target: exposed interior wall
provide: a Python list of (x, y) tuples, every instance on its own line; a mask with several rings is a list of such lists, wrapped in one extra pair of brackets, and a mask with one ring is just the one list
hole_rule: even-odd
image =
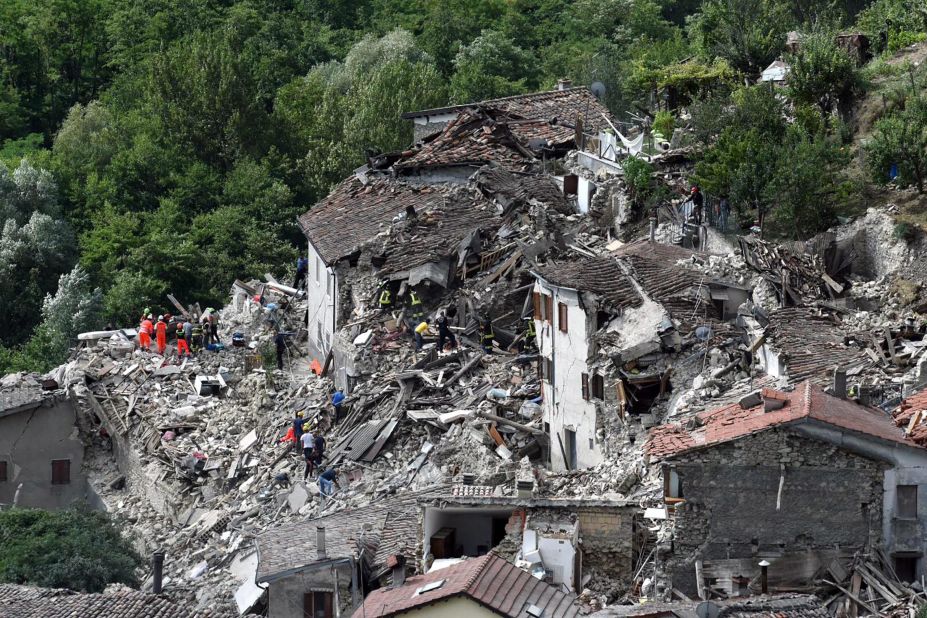
[(351, 582), (351, 566), (347, 562), (336, 565), (329, 565), (316, 569), (297, 573), (289, 577), (271, 582), (268, 591), (268, 618), (304, 618), (304, 594), (313, 591), (326, 591), (334, 593), (337, 588), (337, 596), (333, 598), (333, 609), (337, 606), (341, 616), (350, 616), (355, 604), (360, 603), (363, 599), (352, 597)]
[[(68, 507), (74, 501), (87, 499), (89, 490), (82, 470), (84, 449), (78, 434), (75, 409), (67, 399), (0, 417), (0, 460), (7, 463), (7, 482), (0, 481), (0, 503), (12, 504), (18, 487), (22, 485), (18, 501), (19, 506), (51, 509)], [(52, 485), (52, 460), (70, 460), (70, 483)]]
[(673, 585), (687, 594), (695, 594), (694, 560), (750, 558), (760, 552), (781, 552), (834, 548), (861, 549), (869, 542), (878, 543), (881, 537), (883, 476), (888, 464), (782, 429), (771, 429), (735, 441), (679, 456), (671, 462), (680, 480), (683, 503), (676, 508), (672, 553), (665, 565), (672, 578)]
[(485, 555), (494, 545), (493, 532), (494, 520), (503, 520), (507, 522), (514, 509), (510, 508), (456, 507), (448, 508), (426, 507), (425, 512), (423, 530), (423, 555), (428, 556), (431, 552), (431, 537), (442, 528), (453, 528), (455, 532), (455, 549), (452, 557)]
[(452, 113), (439, 114), (432, 116), (424, 116), (413, 118), (413, 137), (416, 142), (428, 136), (443, 130), (447, 123), (459, 116), (457, 112), (450, 112)]
[[(578, 469), (598, 465), (603, 459), (602, 445), (597, 442), (596, 429), (596, 407), (594, 402), (583, 399), (582, 374), (589, 373), (587, 365), (588, 351), (586, 312), (580, 305), (580, 300), (576, 291), (547, 285), (538, 280), (533, 291), (546, 295), (552, 295), (553, 314), (549, 321), (535, 321), (540, 356), (552, 360), (553, 372), (553, 385), (547, 375), (542, 383), (544, 422), (549, 425), (551, 464), (555, 472), (568, 469), (569, 447), (566, 431), (576, 432), (576, 461)], [(558, 303), (567, 305), (567, 332), (562, 332), (558, 323), (559, 314)]]
[(581, 578), (581, 562), (578, 558), (578, 529), (574, 522), (552, 512), (539, 516), (533, 513), (529, 515), (523, 538), (523, 557), (531, 556), (532, 552), (537, 551), (544, 566), (552, 574), (551, 583), (564, 586), (571, 591), (575, 591), (576, 580)]
[(582, 553), (583, 576), (593, 574), (598, 580), (603, 576), (617, 582), (629, 582), (633, 576), (635, 543), (634, 514), (639, 510), (635, 507), (589, 507), (575, 510), (578, 518)]

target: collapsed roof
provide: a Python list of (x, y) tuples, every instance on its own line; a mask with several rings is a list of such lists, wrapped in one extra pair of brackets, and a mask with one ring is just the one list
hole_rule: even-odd
[(747, 407), (740, 403), (733, 403), (717, 409), (696, 415), (695, 427), (691, 430), (679, 424), (666, 424), (652, 430), (644, 452), (659, 459), (671, 458), (691, 451), (724, 443), (777, 427), (786, 427), (812, 421), (881, 440), (912, 447), (918, 446), (914, 441), (906, 437), (884, 413), (825, 393), (822, 389), (806, 380), (789, 393), (764, 387), (757, 404)]

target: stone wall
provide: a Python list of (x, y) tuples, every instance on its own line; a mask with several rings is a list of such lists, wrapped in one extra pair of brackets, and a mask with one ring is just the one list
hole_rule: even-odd
[(634, 515), (636, 507), (589, 507), (576, 510), (578, 518), (581, 542), (583, 566), (583, 574), (593, 573), (598, 576), (604, 575), (616, 582), (628, 582), (633, 575), (634, 547)]
[(303, 618), (304, 594), (314, 591), (325, 591), (334, 593), (337, 583), (338, 595), (338, 603), (342, 617), (349, 615), (356, 602), (360, 602), (363, 599), (353, 599), (351, 589), (351, 568), (346, 562), (335, 566), (330, 566), (298, 573), (286, 578), (272, 582), (269, 587), (268, 598), (268, 618)]
[(664, 567), (672, 577), (674, 586), (687, 593), (695, 594), (694, 561), (752, 557), (759, 551), (781, 552), (825, 548), (862, 548), (868, 542), (879, 542), (881, 529), (883, 480), (886, 464), (850, 453), (831, 445), (779, 429), (765, 431), (733, 442), (681, 456), (672, 462), (680, 479), (682, 496), (687, 501), (676, 509), (672, 549)]

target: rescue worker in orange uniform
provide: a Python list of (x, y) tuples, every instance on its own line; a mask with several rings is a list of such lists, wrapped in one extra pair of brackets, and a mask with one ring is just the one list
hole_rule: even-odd
[(139, 342), (140, 348), (147, 351), (150, 350), (151, 342), (151, 336), (154, 330), (150, 314), (149, 316), (144, 316), (139, 329)]
[(184, 323), (183, 321), (178, 321), (176, 333), (177, 337), (177, 347), (178, 357), (189, 356), (191, 355), (187, 339), (185, 334)]
[(160, 315), (155, 326), (156, 338), (158, 352), (160, 355), (164, 355), (167, 344), (167, 326), (164, 315)]

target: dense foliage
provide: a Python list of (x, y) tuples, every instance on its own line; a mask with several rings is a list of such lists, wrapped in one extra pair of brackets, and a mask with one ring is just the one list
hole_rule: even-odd
[(81, 507), (60, 511), (16, 508), (0, 512), (0, 581), (4, 582), (61, 588), (90, 592), (101, 592), (109, 583), (121, 583), (134, 586), (139, 585), (134, 571), (141, 565), (141, 559), (131, 546), (104, 514)]
[[(654, 125), (669, 139), (674, 127), (694, 127), (696, 144), (707, 153), (698, 173), (711, 191), (725, 191), (746, 219), (769, 213), (810, 233), (829, 222), (839, 191), (836, 109), (843, 112), (860, 89), (855, 68), (831, 41), (834, 29), (858, 22), (886, 50), (919, 39), (926, 24), (921, 4), (910, 0), (856, 0), (834, 4), (826, 0), (62, 0), (6, 0), (0, 7), (0, 162), (0, 208), (5, 220), (0, 241), (0, 368), (45, 368), (59, 361), (66, 342), (80, 329), (112, 321), (131, 326), (144, 306), (162, 307), (168, 291), (188, 302), (217, 303), (225, 296), (229, 282), (292, 264), (302, 241), (295, 218), (364, 161), (366, 152), (407, 148), (413, 133), (400, 112), (552, 87), (558, 78), (606, 85), (605, 103), (623, 121), (662, 110)], [(794, 88), (765, 103), (742, 87), (783, 52), (788, 31), (808, 32), (808, 48), (797, 56)], [(634, 200), (643, 204), (661, 198), (641, 172)], [(785, 153), (792, 150), (808, 169), (788, 169)], [(693, 122), (683, 121), (685, 107), (692, 111)], [(813, 179), (833, 172), (835, 176), (816, 184)], [(830, 27), (815, 26), (824, 15)]]

